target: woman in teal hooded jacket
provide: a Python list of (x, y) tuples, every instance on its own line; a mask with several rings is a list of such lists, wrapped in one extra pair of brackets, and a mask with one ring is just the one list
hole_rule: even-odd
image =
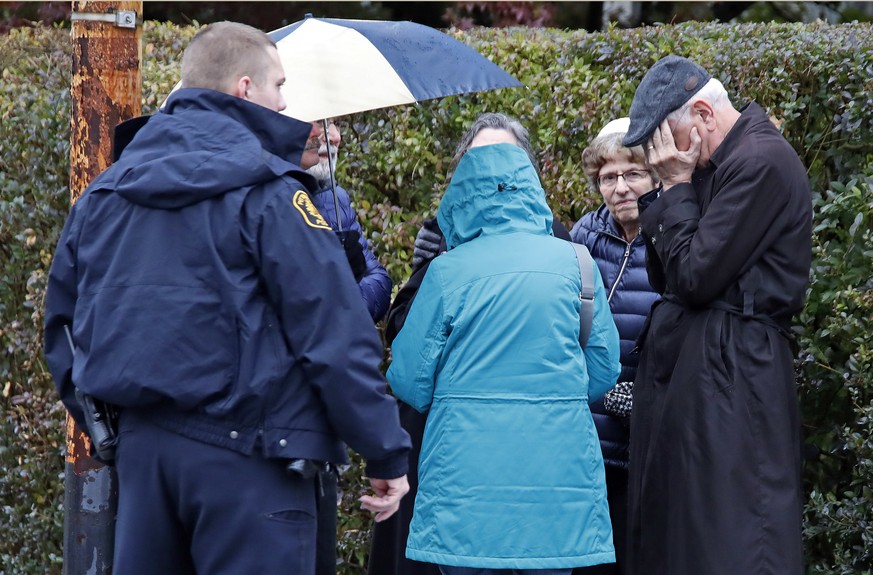
[(597, 435), (588, 406), (613, 386), (619, 372), (619, 341), (596, 265), (594, 319), (585, 351), (578, 345), (581, 281), (573, 246), (551, 235), (552, 217), (536, 172), (525, 151), (491, 128), (479, 133), (461, 159), (438, 210), (438, 222), (446, 237), (449, 251), (432, 262), (404, 326), (393, 343), (388, 379), (396, 395), (420, 411), (429, 411), (419, 468), (419, 486), (407, 549), (409, 559), (439, 564), (445, 574), (464, 573), (470, 568), (513, 572), (569, 573), (571, 568), (614, 561), (603, 466)]

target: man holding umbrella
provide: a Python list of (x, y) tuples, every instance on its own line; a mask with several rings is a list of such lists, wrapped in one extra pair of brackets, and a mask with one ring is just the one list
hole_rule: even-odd
[(344, 441), (364, 456), (375, 495), (361, 496), (362, 505), (380, 520), (392, 515), (408, 488), (405, 476), (409, 443), (379, 370), (382, 346), (334, 233), (308, 197), (314, 181), (297, 166), (313, 126), (276, 114), (286, 106), (280, 90), (286, 78), (274, 44), (264, 33), (245, 25), (224, 22), (200, 30), (186, 50), (182, 62), (183, 88), (170, 97), (164, 110), (146, 120), (113, 165), (94, 181), (71, 211), (52, 263), (46, 302), (45, 354), (61, 398), (81, 427), (85, 421), (74, 388), (120, 408), (119, 441), (115, 458), (120, 490), (113, 571), (127, 575), (258, 574), (314, 573), (318, 467), (346, 461)]
[(312, 122), (319, 127), (313, 131), (313, 136), (307, 144), (307, 148), (317, 149), (318, 163), (305, 170), (316, 179), (319, 191), (312, 195), (312, 200), (320, 212), (333, 228), (340, 231), (350, 265), (361, 290), (361, 294), (374, 321), (378, 322), (385, 315), (390, 302), (392, 283), (390, 277), (371, 249), (351, 204), (351, 199), (347, 190), (334, 183), (339, 148), (341, 144), (341, 134), (335, 120), (329, 120), (327, 134), (322, 127), (322, 122)]

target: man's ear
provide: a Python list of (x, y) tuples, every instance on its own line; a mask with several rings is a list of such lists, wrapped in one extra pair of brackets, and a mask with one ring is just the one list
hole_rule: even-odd
[(701, 121), (706, 125), (708, 130), (711, 125), (713, 130), (715, 126), (714, 118), (715, 114), (713, 108), (709, 103), (702, 99), (696, 101), (692, 104), (690, 113), (700, 117)]
[(244, 99), (248, 99), (248, 91), (252, 83), (252, 79), (248, 76), (243, 76), (237, 81), (234, 92), (231, 94), (237, 97)]

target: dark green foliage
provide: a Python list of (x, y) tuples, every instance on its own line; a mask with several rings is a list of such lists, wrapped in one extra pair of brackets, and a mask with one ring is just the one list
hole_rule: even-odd
[(367, 558), (369, 550), (370, 531), (372, 524), (371, 514), (360, 510), (359, 497), (369, 491), (369, 485), (363, 477), (364, 462), (361, 457), (354, 453), (350, 453), (351, 466), (346, 470), (341, 479), (340, 484), (343, 494), (337, 524), (337, 537), (338, 575), (362, 575), (366, 573)]
[(0, 38), (0, 212), (0, 362), (0, 471), (0, 534), (0, 572), (11, 574), (60, 573), (63, 490), (64, 411), (57, 401), (41, 353), (42, 300), (47, 271), (69, 203), (70, 65), (70, 33), (51, 29), (17, 29)]
[[(723, 81), (737, 105), (753, 98), (769, 110), (808, 168), (815, 209), (814, 266), (807, 307), (794, 325), (798, 338), (797, 374), (810, 457), (804, 473), (809, 496), (804, 519), (809, 574), (873, 574), (873, 334), (873, 55), (873, 29), (870, 24), (727, 25), (708, 23), (608, 31), (601, 33), (515, 28), (451, 32), (521, 79), (528, 87), (444, 99), (415, 106), (374, 111), (345, 118), (338, 180), (354, 194), (355, 207), (370, 241), (397, 284), (409, 276), (413, 237), (423, 219), (434, 213), (445, 186), (456, 141), (480, 111), (502, 111), (517, 117), (530, 129), (550, 203), (558, 218), (568, 225), (601, 200), (588, 186), (579, 161), (582, 149), (608, 120), (626, 114), (636, 85), (652, 62), (671, 52), (693, 57)], [(35, 28), (0, 36), (0, 274), (0, 411), (0, 507), (0, 575), (60, 573), (62, 527), (63, 411), (56, 400), (41, 354), (42, 301), (46, 272), (69, 202), (69, 31)], [(155, 111), (178, 78), (179, 55), (196, 28), (148, 24), (143, 41), (143, 112)], [(355, 457), (341, 484), (345, 492), (340, 516), (339, 571), (344, 575), (364, 573), (371, 518), (359, 508), (362, 462)]]
[(806, 480), (811, 497), (806, 508), (805, 529), (811, 573), (872, 574), (873, 570), (873, 341), (870, 334), (873, 327), (873, 194), (873, 165), (868, 165), (866, 171), (845, 184), (834, 183), (825, 193), (815, 195), (816, 221), (814, 251), (815, 260), (809, 301), (797, 324), (801, 353), (799, 367), (803, 413), (808, 442), (819, 452), (807, 465)]

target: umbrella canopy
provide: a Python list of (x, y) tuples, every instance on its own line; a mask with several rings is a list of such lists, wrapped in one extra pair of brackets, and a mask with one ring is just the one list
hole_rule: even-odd
[[(322, 121), (326, 133), (328, 128), (326, 119), (364, 111), (418, 102), (446, 96), (522, 86), (522, 83), (464, 43), (433, 28), (407, 21), (384, 21), (314, 18), (309, 15), (303, 20), (268, 33), (275, 44), (287, 79), (281, 90), (287, 107), (281, 113), (304, 122)], [(331, 186), (333, 190), (336, 213), (340, 213), (335, 188), (333, 161), (328, 153)], [(179, 81), (172, 91), (182, 87)]]
[(397, 105), (406, 104), (447, 96), (502, 88), (523, 86), (520, 82), (464, 43), (433, 28), (406, 21), (398, 22), (308, 18), (268, 33), (276, 43), (287, 80), (282, 90), (287, 107), (282, 113), (302, 121), (311, 121)]

